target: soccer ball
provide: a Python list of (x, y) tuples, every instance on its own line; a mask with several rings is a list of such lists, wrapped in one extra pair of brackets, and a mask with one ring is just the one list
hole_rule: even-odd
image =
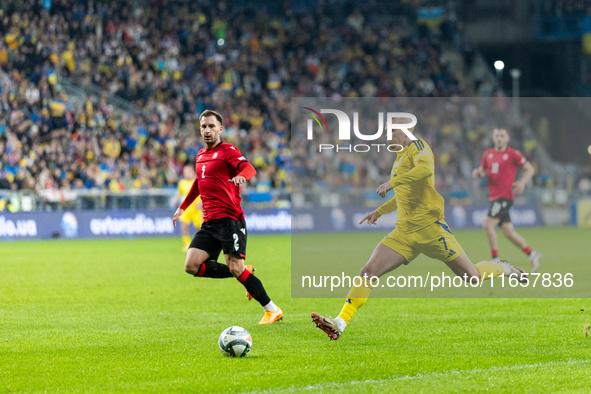
[(233, 326), (224, 330), (219, 337), (219, 347), (222, 354), (227, 357), (246, 357), (250, 352), (252, 345), (252, 340), (251, 336), (246, 329), (238, 326)]

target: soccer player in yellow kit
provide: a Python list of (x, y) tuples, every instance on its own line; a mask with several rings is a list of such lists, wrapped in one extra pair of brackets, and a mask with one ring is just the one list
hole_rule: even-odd
[[(189, 234), (189, 226), (192, 222), (198, 232), (199, 231), (203, 222), (203, 213), (201, 203), (201, 198), (199, 195), (196, 200), (184, 211), (180, 218), (181, 226), (181, 233), (183, 244), (183, 250), (185, 253), (188, 249), (192, 238)], [(180, 180), (178, 184), (178, 192), (173, 202), (174, 205), (176, 206), (181, 198), (184, 199), (187, 195), (192, 186), (196, 176), (193, 166), (187, 164), (183, 169), (183, 175), (184, 179)]]
[[(445, 263), (457, 275), (463, 277), (466, 273), (468, 278), (486, 279), (515, 273), (521, 282), (525, 282), (527, 278), (525, 271), (502, 260), (497, 263), (482, 261), (475, 265), (471, 261), (450, 230), (444, 219), (444, 200), (434, 187), (434, 158), (431, 149), (423, 139), (412, 140), (401, 130), (393, 130), (391, 143), (404, 146), (403, 150), (399, 152), (392, 168), (390, 181), (379, 186), (377, 192), (383, 199), (389, 190), (394, 189), (395, 196), (375, 210), (364, 217), (360, 224), (366, 221), (370, 224), (375, 224), (379, 216), (398, 210), (396, 228), (377, 245), (368, 261), (359, 273), (362, 278), (379, 277), (397, 268), (401, 265), (410, 263), (421, 253)], [(360, 286), (351, 288), (338, 318), (324, 317), (314, 312), (311, 315), (313, 322), (333, 340), (338, 339), (354, 314), (366, 301), (371, 290), (371, 284), (368, 280)]]

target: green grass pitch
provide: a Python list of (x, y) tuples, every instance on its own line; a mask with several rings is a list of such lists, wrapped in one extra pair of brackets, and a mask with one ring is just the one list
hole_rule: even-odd
[[(256, 301), (246, 302), (243, 288), (235, 279), (198, 279), (184, 273), (180, 238), (115, 240), (12, 242), (0, 244), (0, 393), (144, 392), (161, 393), (189, 392), (242, 393), (318, 392), (339, 393), (393, 392), (432, 393), (471, 392), (520, 393), (591, 393), (591, 337), (584, 337), (584, 326), (591, 323), (591, 299), (370, 299), (355, 317), (339, 341), (330, 341), (308, 318), (311, 311), (336, 316), (342, 305), (343, 299), (290, 299), (290, 236), (250, 236), (247, 255), (274, 301), (284, 310), (285, 320), (271, 326), (256, 325), (263, 313)], [(560, 229), (519, 229), (533, 246), (542, 249), (546, 270), (567, 260), (588, 264), (590, 230), (564, 228)], [(221, 331), (231, 325), (241, 325), (251, 332), (254, 343), (251, 355), (244, 359), (223, 358), (216, 342)], [(474, 259), (485, 258), (489, 252), (483, 231), (455, 231), (461, 244)], [(368, 258), (367, 252), (383, 234), (359, 233), (355, 239), (365, 247), (349, 255), (362, 266)], [(521, 252), (501, 238), (500, 252), (509, 258), (524, 259)]]

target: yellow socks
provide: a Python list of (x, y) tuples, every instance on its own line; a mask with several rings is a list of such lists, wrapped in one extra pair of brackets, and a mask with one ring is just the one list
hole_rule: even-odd
[(362, 286), (356, 287), (352, 287), (347, 296), (346, 301), (338, 317), (348, 324), (350, 320), (357, 311), (366, 301), (368, 297), (371, 290), (371, 286), (368, 280), (366, 284), (365, 282)]
[(185, 246), (189, 246), (191, 241), (191, 237), (189, 236), (182, 236), (182, 241)]
[(481, 261), (475, 265), (479, 271), (481, 280), (490, 279), (492, 273), (492, 277), (499, 277), (505, 273), (505, 267), (500, 263), (495, 263), (487, 261)]

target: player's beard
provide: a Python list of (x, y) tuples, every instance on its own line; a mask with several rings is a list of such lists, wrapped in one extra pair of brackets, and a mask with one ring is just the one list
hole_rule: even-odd
[(216, 145), (219, 141), (219, 136), (214, 135), (216, 134), (208, 136), (203, 135), (204, 141), (208, 147), (212, 147)]

